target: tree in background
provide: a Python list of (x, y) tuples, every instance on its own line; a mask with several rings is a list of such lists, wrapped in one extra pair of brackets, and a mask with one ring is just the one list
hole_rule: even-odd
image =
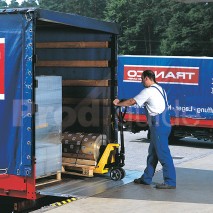
[(38, 5), (36, 0), (25, 0), (21, 3), (20, 7), (37, 7)]
[(106, 0), (79, 0), (63, 0), (59, 5), (58, 1), (54, 0), (39, 0), (39, 7), (41, 8), (48, 9), (56, 11), (64, 12), (69, 13), (73, 13), (78, 14), (84, 16), (100, 19), (102, 19), (104, 18), (103, 11), (105, 10), (106, 4)]
[[(68, 13), (72, 13), (102, 20), (117, 22), (121, 27), (121, 33), (119, 36), (119, 54), (148, 55), (170, 55), (213, 56), (213, 3), (196, 3), (188, 4), (167, 0), (84, 0), (29, 0), (25, 0), (19, 7), (35, 7)], [(5, 0), (0, 0), (0, 7), (4, 8), (8, 6)], [(17, 0), (12, 0), (9, 7), (17, 7)]]
[(119, 53), (122, 54), (156, 55), (176, 55), (213, 56), (213, 35), (213, 3), (199, 3), (187, 4), (166, 0), (118, 0), (120, 1), (108, 0), (105, 14), (107, 20), (114, 20), (121, 25), (122, 32), (119, 39)]
[(167, 0), (122, 0), (118, 1), (110, 0), (107, 3), (106, 11), (105, 12), (106, 20), (114, 20), (121, 25), (122, 34), (119, 40), (120, 44), (119, 43), (120, 53), (123, 54), (133, 54), (156, 55), (161, 53), (159, 47), (161, 40), (162, 32), (164, 32), (166, 28), (168, 22), (172, 15), (169, 9), (174, 2)]
[[(6, 2), (7, 1), (1, 0), (0, 1), (0, 8), (5, 7), (11, 8), (26, 7), (38, 7), (37, 1), (35, 0), (23, 0), (23, 1), (20, 5), (19, 2), (16, 0), (11, 0), (10, 4), (8, 6)], [(3, 2), (3, 6), (1, 3), (1, 2)]]
[(0, 8), (4, 8), (8, 6), (5, 0), (0, 0)]
[(139, 28), (136, 26), (137, 20), (137, 9), (138, 5), (136, 4), (136, 0), (119, 0), (121, 1), (108, 0), (106, 8), (105, 15), (107, 21), (114, 21), (121, 25), (121, 35), (119, 38), (119, 53), (122, 54), (128, 53), (131, 54), (135, 51), (137, 44), (142, 40), (140, 37), (140, 41), (137, 40)]
[(69, 4), (70, 0), (63, 0), (63, 2), (60, 1), (60, 4), (58, 1), (54, 0), (38, 0), (39, 7), (45, 9), (47, 9), (55, 11), (64, 12), (68, 12), (69, 8)]
[(18, 8), (19, 6), (19, 2), (18, 4), (17, 0), (11, 0), (10, 4), (8, 6), (12, 8)]
[(173, 15), (169, 21), (168, 26), (164, 33), (162, 34), (162, 38), (160, 47), (161, 51), (161, 54), (166, 55), (176, 55), (207, 56), (213, 56), (213, 4), (206, 4), (185, 4), (184, 7), (180, 4), (176, 4), (172, 9)]

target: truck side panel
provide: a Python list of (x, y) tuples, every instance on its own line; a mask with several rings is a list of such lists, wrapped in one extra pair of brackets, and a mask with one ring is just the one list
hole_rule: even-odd
[(33, 53), (33, 24), (31, 16), (20, 14), (11, 14), (6, 13), (1, 14), (0, 37), (0, 102), (0, 179), (0, 195), (32, 199), (36, 199), (35, 190), (35, 182), (33, 164), (33, 152), (32, 143), (33, 145), (32, 122), (33, 117), (32, 113), (33, 93), (33, 69), (32, 65)]
[(1, 60), (0, 64), (4, 63), (4, 67), (1, 67), (1, 85), (0, 114), (0, 170), (1, 174), (24, 176), (31, 176), (32, 157), (31, 148), (32, 137), (31, 124), (32, 114), (31, 110), (32, 98), (32, 67), (31, 63), (32, 57), (32, 24), (23, 15), (19, 14), (10, 15), (6, 14), (1, 16), (0, 34), (1, 48), (1, 54), (0, 52)]
[[(144, 70), (149, 69), (153, 70), (155, 73), (157, 82), (167, 91), (171, 116), (173, 125), (207, 127), (211, 128), (213, 124), (213, 104), (212, 100), (213, 96), (213, 73), (212, 69), (213, 63), (213, 59), (206, 57), (168, 57), (146, 56), (118, 56), (118, 94), (119, 98), (125, 98), (125, 99), (133, 97), (140, 92), (144, 88), (141, 84), (141, 75)], [(128, 119), (138, 122), (145, 122), (144, 115), (144, 109), (136, 106), (128, 108)]]

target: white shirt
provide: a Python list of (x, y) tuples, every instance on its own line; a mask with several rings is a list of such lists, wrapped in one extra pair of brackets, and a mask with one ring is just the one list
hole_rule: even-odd
[[(134, 97), (134, 99), (140, 107), (144, 106), (147, 108), (149, 116), (156, 116), (157, 114), (161, 114), (165, 109), (165, 103), (164, 99), (162, 95), (163, 93), (164, 95), (162, 87), (157, 84), (153, 84), (152, 86), (154, 86), (158, 88), (162, 93), (162, 94), (155, 88), (153, 87), (149, 87), (142, 90), (139, 94)], [(167, 101), (167, 98), (166, 99)]]

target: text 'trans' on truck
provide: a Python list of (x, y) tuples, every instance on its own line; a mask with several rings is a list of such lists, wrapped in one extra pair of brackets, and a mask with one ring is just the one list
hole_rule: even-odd
[[(188, 136), (196, 137), (194, 138), (213, 141), (213, 58), (209, 57), (189, 57), (140, 56), (122, 55), (118, 57), (118, 97), (121, 99), (126, 99), (134, 97), (137, 94), (143, 89), (143, 85), (141, 83), (141, 75), (144, 70), (149, 69), (153, 70), (155, 73), (157, 82), (166, 90), (168, 96), (169, 106), (171, 117), (172, 131), (170, 137), (170, 141)], [(148, 129), (144, 109), (136, 106), (128, 107), (125, 118), (126, 124), (126, 128), (131, 130), (132, 132), (136, 132)]]

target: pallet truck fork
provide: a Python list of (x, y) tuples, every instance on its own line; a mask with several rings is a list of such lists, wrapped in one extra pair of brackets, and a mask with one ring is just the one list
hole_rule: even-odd
[(122, 167), (126, 164), (124, 163), (125, 159), (125, 153), (124, 142), (123, 125), (123, 121), (126, 111), (126, 107), (124, 112), (122, 112), (121, 107), (117, 107), (116, 109), (119, 122), (120, 132), (120, 144), (116, 143), (109, 143), (106, 147), (98, 163), (96, 168), (94, 169), (94, 173), (103, 174), (110, 172), (110, 178), (115, 181), (120, 180), (124, 178), (126, 174), (124, 169)]

